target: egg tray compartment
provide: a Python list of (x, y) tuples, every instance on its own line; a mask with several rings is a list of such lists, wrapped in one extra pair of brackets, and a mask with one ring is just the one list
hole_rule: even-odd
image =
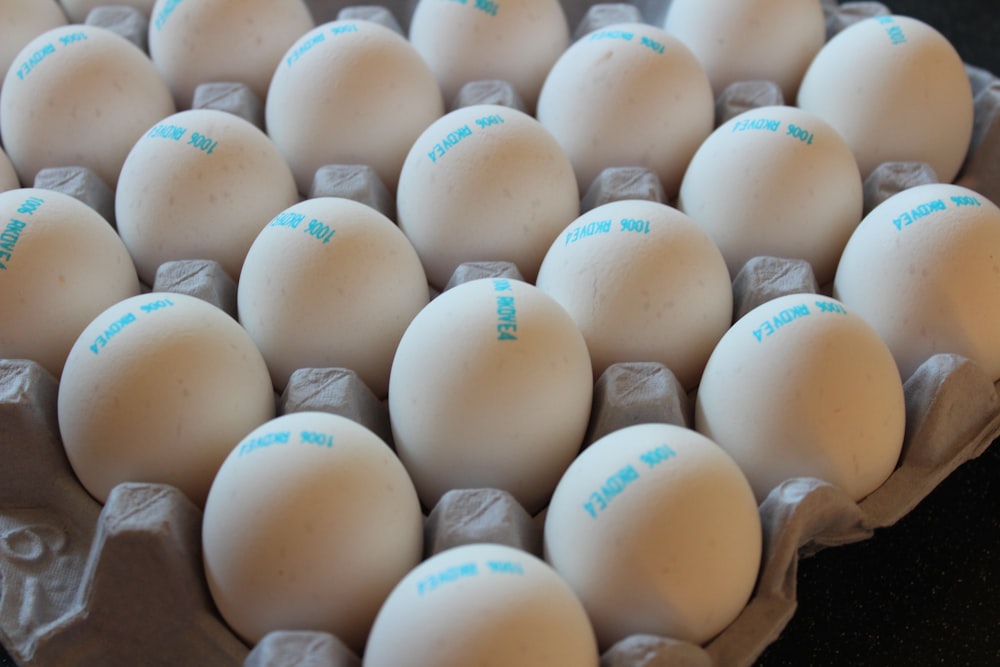
[[(358, 665), (361, 660), (329, 633), (290, 631), (272, 633), (251, 650), (230, 631), (216, 612), (204, 581), (200, 549), (201, 511), (172, 486), (122, 483), (102, 507), (77, 483), (61, 446), (56, 415), (57, 380), (34, 362), (1, 360), (0, 369), (0, 525), (0, 642), (22, 666), (67, 664)], [(629, 667), (652, 664), (749, 665), (776, 639), (795, 612), (798, 559), (824, 548), (863, 540), (902, 518), (959, 465), (980, 455), (1000, 434), (1000, 402), (996, 387), (974, 363), (951, 354), (929, 359), (906, 384), (907, 434), (899, 467), (881, 487), (857, 504), (834, 486), (809, 478), (786, 480), (760, 506), (766, 549), (755, 593), (739, 617), (704, 648), (651, 635), (627, 638), (601, 655), (602, 667)], [(543, 514), (532, 518), (507, 494), (490, 488), (449, 492), (426, 518), (426, 556), (465, 542), (493, 541), (521, 548), (540, 556)], [(617, 364), (599, 378), (587, 442), (631, 423), (662, 422), (690, 425), (690, 402), (668, 370), (656, 364)], [(359, 420), (391, 443), (386, 409), (352, 372), (342, 369), (303, 369), (278, 400), (279, 411), (322, 409)], [(1000, 120), (1000, 84), (990, 73), (969, 67), (976, 98), (976, 128), (969, 156), (958, 182), (997, 200)], [(737, 317), (762, 300), (794, 291), (820, 291), (800, 263), (758, 257), (733, 281)], [(177, 262), (162, 266), (153, 289), (193, 293), (235, 314), (235, 287), (212, 262)], [(365, 168), (332, 165), (319, 174), (311, 196), (335, 193), (356, 198), (391, 214), (392, 200)], [(612, 169), (584, 197), (583, 208), (626, 197), (664, 198), (644, 170)], [(111, 219), (110, 193), (84, 169), (45, 170), (34, 185), (76, 194)], [(901, 188), (935, 179), (923, 165), (889, 164), (866, 182), (866, 211)], [(640, 13), (649, 22), (661, 21), (666, 5), (660, 1), (601, 6), (583, 16), (590, 3), (567, 3), (568, 17), (600, 23)], [(229, 109), (259, 123), (259, 100), (246, 97), (244, 88), (223, 83), (203, 87), (195, 105)], [(353, 12), (391, 21), (413, 8), (352, 7), (313, 0), (318, 22)], [(720, 116), (733, 115), (743, 106), (772, 103), (767, 85), (757, 82), (720, 99)], [(825, 4), (831, 31), (885, 8), (878, 3)], [(513, 266), (488, 264), (463, 266), (450, 284), (488, 275), (518, 276)], [(142, 37), (131, 14), (116, 9), (97, 19)]]
[[(359, 665), (359, 659), (331, 635), (320, 632), (275, 632), (250, 650), (225, 625), (214, 608), (203, 577), (200, 546), (201, 511), (173, 486), (125, 482), (115, 487), (103, 509), (77, 482), (60, 443), (56, 413), (57, 380), (33, 361), (0, 360), (0, 438), (6, 463), (0, 476), (0, 641), (21, 665), (195, 664), (228, 665)], [(749, 665), (778, 636), (795, 611), (797, 559), (825, 547), (859, 541), (900, 519), (958, 465), (981, 454), (1000, 433), (1000, 403), (996, 387), (973, 362), (942, 354), (927, 361), (906, 384), (907, 436), (900, 465), (882, 486), (858, 504), (838, 488), (812, 478), (789, 479), (774, 490), (760, 506), (764, 532), (764, 560), (754, 595), (739, 617), (704, 648), (659, 637), (633, 635), (602, 654), (603, 667), (636, 667), (655, 654), (660, 664)], [(489, 541), (520, 548), (540, 556), (543, 513), (533, 519), (505, 491), (474, 489), (447, 493), (425, 519), (425, 556), (460, 544)], [(690, 403), (671, 373), (656, 363), (615, 364), (598, 380), (588, 442), (631, 422), (689, 423)], [(383, 433), (388, 420), (385, 408), (350, 370), (306, 369), (299, 371), (279, 401), (279, 412), (320, 409), (345, 414)]]

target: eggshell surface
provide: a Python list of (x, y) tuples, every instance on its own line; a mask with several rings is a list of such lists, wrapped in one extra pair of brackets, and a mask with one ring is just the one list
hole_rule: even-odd
[(446, 101), (454, 100), (462, 84), (483, 80), (504, 80), (517, 90), (528, 109), (534, 109), (542, 84), (551, 67), (570, 43), (569, 26), (559, 0), (497, 0), (486, 3), (473, 4), (420, 0), (414, 9), (410, 24), (409, 39), (434, 72)]
[(697, 151), (684, 176), (677, 205), (711, 236), (724, 255), (730, 274), (735, 276), (747, 261), (759, 255), (808, 260), (820, 285), (831, 282), (844, 245), (862, 218), (864, 199), (861, 175), (850, 147), (831, 126), (815, 115), (789, 106), (768, 106), (741, 113), (715, 130)]
[(1, 0), (0, 5), (0, 73), (5, 74), (20, 50), (33, 39), (48, 30), (63, 26), (67, 23), (67, 18), (56, 0)]
[(711, 81), (715, 97), (719, 96), (728, 85), (740, 81), (765, 80), (778, 83), (787, 101), (794, 101), (801, 79), (813, 58), (826, 41), (825, 20), (822, 4), (816, 0), (673, 0), (668, 5), (664, 29), (682, 41), (699, 59)]
[(405, 329), (430, 298), (426, 278), (415, 250), (394, 223), (376, 210), (352, 200), (328, 197), (308, 199), (279, 213), (257, 236), (244, 263), (237, 293), (240, 320), (263, 353), (276, 387), (283, 388), (295, 369), (342, 367), (355, 370), (377, 396), (386, 397), (394, 354)]
[(696, 57), (682, 42), (659, 28), (644, 24), (615, 24), (595, 31), (573, 43), (552, 67), (541, 90), (537, 111), (538, 120), (554, 135), (571, 159), (583, 193), (603, 169), (615, 166), (639, 166), (649, 168), (658, 175), (668, 197), (675, 195), (686, 167), (697, 148), (713, 129), (715, 101), (709, 79)]
[(593, 390), (591, 365), (584, 338), (567, 312), (553, 299), (528, 282), (502, 279), (477, 279), (455, 286), (434, 299), (415, 317), (401, 339), (391, 368), (388, 401), (391, 425), (397, 452), (407, 469), (426, 508), (433, 507), (447, 490), (463, 488), (496, 488), (510, 492), (531, 514), (545, 506), (561, 474), (579, 451), (589, 417)]
[(315, 27), (309, 7), (301, 0), (199, 0), (195, 2), (179, 2), (175, 0), (158, 0), (147, 13), (150, 17), (148, 37), (150, 57), (169, 85), (179, 109), (190, 108), (195, 88), (202, 83), (223, 81), (245, 83), (263, 102), (276, 67), (289, 47), (304, 34)]
[(838, 266), (833, 294), (877, 329), (892, 351), (904, 380), (935, 353), (955, 353), (977, 362), (992, 379), (1000, 379), (1000, 314), (985, 305), (995, 303), (1000, 295), (1000, 209), (992, 202), (969, 188), (947, 184), (914, 186), (889, 198), (865, 217), (850, 240)]
[(105, 309), (122, 300), (140, 293), (140, 286), (134, 267), (125, 247), (108, 222), (87, 205), (68, 195), (49, 190), (27, 188), (9, 190), (0, 194), (0, 313), (0, 359), (28, 358), (36, 361), (58, 378), (71, 348), (83, 330)]
[(334, 21), (316, 27), (297, 40), (285, 53), (273, 74), (265, 105), (265, 116), (268, 132), (292, 167), (300, 192), (307, 193), (317, 168), (329, 164), (366, 164), (372, 167), (390, 191), (395, 191), (400, 170), (410, 148), (423, 130), (444, 113), (444, 104), (436, 79), (425, 61), (409, 42), (391, 29), (370, 21)]
[(474, 261), (509, 261), (515, 264), (527, 282), (533, 282), (548, 247), (569, 222), (579, 215), (579, 195), (571, 162), (553, 137), (537, 120), (522, 112), (495, 105), (474, 105), (448, 113), (425, 130), (410, 149), (401, 172), (397, 201), (398, 223), (419, 253), (431, 284), (442, 289), (460, 263)]
[(118, 229), (144, 282), (152, 285), (158, 267), (164, 262), (185, 259), (215, 259), (234, 281), (238, 279), (245, 256), (257, 235), (274, 215), (300, 200), (291, 170), (267, 135), (247, 120), (221, 110), (187, 110), (166, 117), (149, 128), (130, 150), (122, 168), (115, 199), (115, 212)]
[(943, 183), (954, 181), (968, 150), (973, 127), (973, 102), (971, 86), (961, 58), (947, 39), (931, 26), (911, 17), (893, 15), (876, 17), (857, 22), (832, 38), (816, 55), (804, 77), (797, 98), (797, 106), (821, 117), (837, 130), (851, 146), (864, 178), (881, 163), (892, 161), (915, 161), (929, 163)]
[(171, 483), (197, 504), (203, 505), (215, 473), (234, 445), (248, 432), (275, 416), (274, 394), (264, 362), (249, 336), (226, 312), (202, 300), (185, 294), (147, 293), (124, 299), (99, 314), (81, 333), (69, 353), (58, 391), (58, 426), (69, 461), (81, 483), (97, 500), (103, 503), (114, 486), (123, 482)]
[(792, 477), (814, 477), (840, 487), (856, 502), (878, 488), (893, 471), (901, 453), (906, 417), (902, 382), (889, 348), (862, 316), (833, 298), (810, 294), (791, 294), (768, 301), (747, 313), (725, 334), (709, 358), (695, 402), (695, 428), (725, 449), (745, 472), (759, 503), (781, 482)]
[(32, 183), (38, 171), (45, 167), (88, 166), (112, 188), (116, 186), (120, 169), (132, 145), (157, 121), (176, 112), (168, 87), (146, 54), (131, 42), (113, 31), (95, 26), (73, 24), (46, 31), (24, 46), (7, 72), (0, 94), (0, 137), (22, 183)]
[(312, 630), (332, 633), (360, 654), (377, 611), (392, 589), (421, 559), (424, 523), (413, 486), (392, 450), (371, 431), (344, 417), (322, 412), (302, 412), (283, 415), (256, 428), (234, 447), (217, 474), (206, 504), (202, 532), (205, 573), (213, 600), (232, 629), (251, 645), (273, 630)]
[(558, 484), (545, 518), (545, 558), (578, 595), (592, 620), (602, 651), (631, 634), (664, 636), (699, 644), (710, 639), (726, 627), (744, 607), (753, 590), (761, 561), (762, 529), (752, 490), (735, 462), (711, 440), (691, 430), (668, 424), (636, 424), (613, 432), (593, 443), (574, 461)]
[(563, 579), (548, 564), (524, 551), (500, 544), (470, 544), (449, 549), (424, 561), (398, 583), (378, 613), (363, 657), (366, 667), (393, 667), (404, 664), (413, 667), (462, 667), (477, 665), (520, 667), (529, 664), (564, 665), (577, 667), (598, 666), (598, 654), (595, 635), (583, 606)]
[(13, 165), (4, 151), (0, 148), (0, 192), (20, 188), (20, 183), (18, 177)]
[(591, 356), (595, 379), (613, 362), (656, 361), (667, 366), (687, 389), (695, 388), (710, 353), (731, 323), (733, 303), (731, 279), (722, 254), (709, 236), (686, 215), (668, 205), (650, 201), (628, 200), (598, 206), (571, 223), (548, 249), (535, 284), (566, 308), (583, 333)]

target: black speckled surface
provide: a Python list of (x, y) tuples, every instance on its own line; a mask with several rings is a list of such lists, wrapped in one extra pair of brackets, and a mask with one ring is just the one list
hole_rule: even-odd
[(793, 665), (948, 665), (1000, 665), (1000, 445), (994, 443), (980, 458), (962, 465), (901, 521), (860, 543), (828, 549), (800, 561), (798, 577), (798, 609), (781, 637), (764, 652), (757, 664), (770, 667)]
[[(872, 538), (856, 544), (828, 549), (800, 562), (798, 577), (798, 610), (780, 638), (764, 652), (757, 664), (764, 666), (795, 665), (1000, 665), (1000, 447), (996, 443), (979, 458), (960, 467), (911, 513), (893, 527), (877, 531)], [(966, 62), (1000, 74), (1000, 0), (889, 0), (885, 3), (899, 14), (914, 16), (934, 26), (950, 39)], [(0, 667), (16, 666), (0, 647)]]

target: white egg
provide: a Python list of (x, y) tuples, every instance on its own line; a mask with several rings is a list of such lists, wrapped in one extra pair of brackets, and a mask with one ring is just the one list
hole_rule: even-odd
[(275, 415), (274, 393), (262, 357), (245, 331), (224, 311), (200, 299), (182, 294), (150, 293), (126, 298), (103, 311), (84, 329), (70, 350), (58, 390), (58, 417), (60, 433), (72, 468), (87, 491), (102, 503), (115, 485), (125, 482), (148, 482), (174, 485), (198, 505), (203, 504), (216, 471), (235, 444), (249, 432)]
[(66, 14), (73, 23), (83, 23), (86, 19), (91, 10), (111, 4), (130, 7), (135, 9), (142, 13), (144, 17), (149, 18), (156, 0), (115, 0), (114, 3), (110, 3), (106, 0), (59, 0)]
[(121, 167), (132, 145), (156, 122), (176, 111), (168, 87), (146, 54), (130, 41), (111, 30), (89, 25), (69, 25), (45, 32), (31, 41), (19, 52), (7, 73), (0, 91), (0, 135), (22, 183), (32, 183), (37, 172), (44, 167), (88, 166), (112, 188), (116, 186)]
[(688, 162), (714, 125), (714, 97), (708, 77), (695, 56), (682, 42), (659, 28), (644, 24), (616, 24), (593, 32), (571, 45), (553, 66), (540, 93), (537, 116), (568, 154), (574, 166), (581, 190), (585, 191), (604, 168), (616, 166), (640, 166), (648, 168), (659, 176), (669, 198), (676, 193)]
[(850, 148), (836, 130), (814, 114), (789, 106), (767, 106), (744, 112), (718, 127), (697, 150), (683, 178), (677, 205), (713, 238), (725, 257), (730, 272), (734, 277), (748, 260), (760, 255), (808, 260), (821, 286), (832, 281), (841, 252), (862, 217), (864, 200), (861, 173)]
[(698, 57), (712, 83), (714, 94), (718, 97), (729, 84), (740, 81), (765, 80), (778, 83), (787, 101), (794, 100), (801, 80), (811, 61), (826, 41), (825, 18), (820, 0), (673, 0), (668, 5), (664, 26), (665, 30), (679, 39)]
[(278, 417), (253, 430), (229, 452), (211, 487), (202, 522), (203, 560), (208, 586), (214, 602), (231, 629), (252, 645), (275, 630), (306, 630), (332, 633), (359, 654), (380, 606), (396, 584), (420, 561), (423, 545), (423, 518), (413, 486), (392, 450), (371, 431), (344, 417), (322, 412), (299, 412)]
[(731, 623), (747, 603), (755, 585), (761, 561), (762, 528), (754, 496), (747, 481), (733, 460), (712, 441), (689, 429), (667, 424), (640, 424), (614, 431), (589, 446), (573, 463), (559, 482), (544, 520), (545, 558), (578, 594), (592, 621), (602, 650), (633, 634), (651, 634), (701, 644), (715, 636)]
[(489, 664), (494, 667), (521, 667), (525, 665), (564, 665), (568, 667), (598, 667), (598, 650), (593, 629), (582, 604), (564, 580), (547, 563), (517, 548), (496, 544), (468, 544), (440, 552), (418, 565), (394, 588), (377, 615), (364, 654), (365, 667), (464, 667)]
[(393, 357), (405, 329), (429, 300), (429, 288), (417, 254), (399, 228), (377, 210), (349, 199), (316, 197), (282, 211), (260, 232), (247, 255), (238, 286), (238, 305), (240, 321), (261, 349), (276, 387), (283, 388), (295, 369), (341, 367), (353, 369), (380, 398), (386, 396)]
[(916, 19), (904, 16), (880, 16), (857, 22), (834, 36), (818, 53), (804, 76), (796, 105), (823, 118), (839, 132), (852, 148), (865, 178), (881, 163), (892, 161), (918, 161), (930, 164), (943, 183), (954, 180), (965, 158), (970, 142), (973, 123), (973, 102), (971, 86), (961, 58), (952, 45), (935, 29)]
[(0, 74), (5, 74), (20, 50), (35, 37), (51, 29), (65, 25), (68, 19), (56, 0), (0, 0)]
[(696, 399), (695, 428), (719, 444), (736, 460), (752, 485), (758, 501), (762, 501), (773, 488), (790, 477), (812, 477), (840, 487), (855, 501), (863, 498), (882, 484), (894, 469), (901, 451), (906, 417), (902, 382), (890, 351), (878, 334), (858, 313), (831, 298), (810, 294), (793, 294), (770, 300), (746, 314), (724, 335), (708, 361)]
[(613, 363), (632, 361), (656, 361), (668, 367), (687, 390), (695, 388), (712, 349), (731, 324), (733, 303), (731, 280), (724, 258), (711, 238), (683, 213), (667, 205), (652, 201), (624, 200), (594, 208), (570, 224), (549, 249), (539, 271), (536, 285), (555, 299), (570, 313), (585, 337), (596, 378)]
[(413, 320), (401, 339), (391, 370), (388, 398), (391, 425), (397, 451), (410, 474), (425, 507), (433, 507), (446, 491), (462, 488), (495, 488), (507, 491), (531, 514), (544, 508), (560, 476), (579, 451), (588, 422), (593, 391), (592, 369), (584, 338), (567, 312), (553, 299), (529, 283), (503, 279), (477, 279), (450, 289), (429, 303)]
[(66, 194), (42, 189), (13, 189), (0, 194), (0, 313), (0, 358), (26, 358), (38, 362), (58, 378), (71, 348), (87, 325), (105, 309), (122, 300), (139, 293), (140, 287), (133, 264), (123, 244), (107, 221), (84, 203)]
[(17, 174), (12, 163), (4, 151), (0, 147), (0, 192), (20, 188), (20, 183)]
[(255, 238), (274, 215), (300, 200), (291, 170), (267, 135), (247, 120), (225, 111), (203, 109), (183, 111), (165, 118), (146, 130), (130, 150), (122, 167), (115, 199), (115, 213), (118, 230), (133, 258), (143, 281), (152, 285), (157, 269), (163, 262), (184, 259), (208, 259), (217, 261), (234, 281), (239, 277), (244, 258)]
[(552, 66), (569, 44), (570, 38), (566, 16), (558, 0), (497, 0), (475, 3), (441, 2), (437, 0), (420, 0), (414, 10), (409, 27), (409, 39), (434, 72), (446, 100), (453, 101), (464, 83), (482, 80), (504, 80), (512, 85), (530, 110), (534, 110), (542, 84)]
[(167, 82), (180, 109), (190, 108), (195, 88), (200, 84), (212, 82), (237, 82), (246, 84), (263, 102), (276, 67), (289, 47), (304, 34), (314, 27), (313, 17), (303, 0), (199, 0), (195, 2), (180, 2), (176, 0), (157, 0), (151, 9), (148, 39), (150, 57)]
[(989, 306), (1000, 298), (1000, 207), (968, 188), (947, 184), (930, 184), (912, 187), (889, 198), (865, 217), (848, 243), (835, 275), (834, 295), (873, 326), (890, 347), (904, 379), (909, 377), (923, 362), (936, 353), (956, 353), (977, 362), (994, 381), (1000, 378), (1000, 312)]
[(400, 176), (397, 203), (398, 223), (419, 253), (431, 284), (442, 289), (460, 263), (474, 261), (508, 261), (514, 263), (527, 281), (532, 283), (547, 249), (567, 224), (579, 215), (579, 194), (571, 162), (549, 132), (536, 120), (523, 112), (495, 105), (475, 105), (456, 110), (439, 119), (423, 132), (409, 151)]
[(301, 192), (308, 192), (316, 170), (327, 164), (364, 164), (372, 167), (387, 187), (394, 192), (404, 159), (419, 134), (445, 111), (442, 96), (433, 74), (421, 56), (407, 40), (389, 28), (370, 21), (335, 21), (318, 26), (304, 35), (287, 50), (274, 72), (269, 88), (265, 108), (268, 132), (291, 165)]

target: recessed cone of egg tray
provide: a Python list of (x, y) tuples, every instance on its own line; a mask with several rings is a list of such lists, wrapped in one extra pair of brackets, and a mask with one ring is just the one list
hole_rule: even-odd
[[(56, 415), (57, 380), (34, 361), (4, 360), (0, 362), (0, 629), (0, 642), (21, 666), (138, 664), (201, 665), (359, 665), (361, 659), (328, 633), (290, 631), (271, 633), (251, 650), (222, 622), (207, 591), (201, 560), (201, 511), (173, 486), (132, 483), (117, 485), (103, 507), (77, 482), (62, 447)], [(728, 628), (702, 647), (655, 636), (633, 636), (608, 649), (600, 658), (604, 667), (655, 664), (749, 665), (776, 639), (795, 612), (797, 560), (824, 548), (863, 540), (902, 518), (959, 465), (980, 455), (1000, 434), (1000, 399), (993, 381), (974, 363), (955, 355), (938, 355), (925, 362), (906, 383), (906, 438), (898, 468), (877, 490), (857, 503), (838, 488), (811, 478), (789, 479), (759, 505), (764, 531), (764, 556), (755, 591), (745, 609)], [(425, 519), (425, 557), (464, 543), (496, 541), (541, 556), (543, 513), (532, 518), (509, 494), (489, 488), (447, 493)], [(587, 443), (620, 427), (644, 421), (691, 425), (691, 400), (668, 369), (656, 363), (613, 364), (597, 381)], [(353, 372), (342, 369), (301, 369), (277, 401), (279, 413), (321, 409), (354, 418), (391, 443), (386, 408)], [(961, 181), (996, 201), (1000, 192), (988, 192), (1000, 148), (1000, 85), (989, 72), (968, 68), (976, 96), (976, 130)], [(734, 278), (734, 298), (737, 317), (765, 300), (787, 293), (820, 291), (808, 267), (799, 262), (758, 257)], [(235, 315), (235, 286), (215, 262), (185, 261), (161, 265), (152, 289), (194, 294)], [(392, 200), (370, 169), (332, 166), (319, 173), (310, 196), (335, 194), (361, 200), (392, 216)], [(665, 199), (658, 180), (643, 169), (607, 170), (584, 197), (582, 209), (623, 198)], [(666, 2), (639, 0), (630, 5), (594, 5), (589, 2), (565, 2), (568, 19), (582, 30), (627, 17), (662, 23)], [(84, 169), (41, 172), (35, 184), (83, 197), (110, 221), (113, 212), (106, 186)], [(922, 164), (890, 164), (866, 180), (866, 211), (902, 187), (935, 180)], [(261, 125), (259, 101), (243, 87), (222, 83), (196, 90), (193, 105), (234, 110)], [(347, 15), (375, 17), (392, 23), (411, 14), (414, 2), (397, 2), (385, 8), (316, 0), (310, 3), (318, 23)], [(719, 117), (734, 115), (741, 107), (776, 103), (774, 87), (755, 85), (742, 94), (738, 86), (720, 100)], [(446, 288), (477, 277), (521, 277), (515, 266), (502, 263), (462, 264)], [(874, 3), (855, 3), (866, 8), (826, 6), (831, 31), (876, 8)], [(144, 34), (133, 11), (104, 18), (139, 41)], [(520, 101), (507, 89), (487, 86), (484, 94), (471, 88), (462, 93), (516, 106)]]

